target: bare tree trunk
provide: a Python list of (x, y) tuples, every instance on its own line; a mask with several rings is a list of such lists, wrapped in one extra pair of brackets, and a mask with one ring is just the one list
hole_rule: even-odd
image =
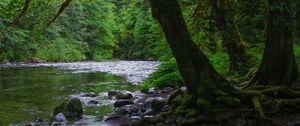
[(269, 0), (269, 5), (270, 7), (267, 16), (267, 26), (266, 37), (265, 48), (264, 52), (263, 59), (257, 72), (250, 82), (251, 85), (290, 85), (294, 83), (298, 77), (298, 72), (293, 49), (292, 36), (292, 16), (290, 10), (290, 0)]

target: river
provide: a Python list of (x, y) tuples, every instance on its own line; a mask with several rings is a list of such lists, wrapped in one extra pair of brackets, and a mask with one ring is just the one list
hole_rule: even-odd
[(158, 62), (138, 61), (107, 61), (105, 62), (86, 62), (64, 63), (23, 64), (16, 64), (0, 65), (0, 126), (24, 124), (33, 120), (38, 117), (44, 119), (50, 119), (54, 108), (63, 101), (63, 99), (69, 96), (79, 96), (84, 93), (93, 92), (99, 95), (95, 98), (100, 103), (96, 105), (90, 105), (86, 103), (85, 99), (82, 99), (84, 106), (84, 117), (83, 121), (97, 122), (102, 120), (104, 115), (114, 110), (111, 105), (114, 102), (107, 100), (106, 91), (113, 90), (126, 90), (132, 92), (140, 90), (138, 84), (157, 68), (156, 67), (160, 64)]

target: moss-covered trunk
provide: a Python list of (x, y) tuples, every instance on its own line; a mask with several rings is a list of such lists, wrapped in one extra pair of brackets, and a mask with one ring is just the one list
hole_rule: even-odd
[(248, 71), (249, 67), (249, 54), (247, 53), (245, 44), (240, 34), (238, 27), (236, 23), (236, 16), (234, 15), (234, 11), (232, 5), (229, 0), (213, 0), (211, 1), (212, 7), (212, 11), (214, 15), (214, 19), (217, 27), (222, 37), (223, 43), (225, 46), (227, 50), (230, 62), (230, 70), (233, 72), (244, 73)]
[(191, 105), (197, 102), (197, 107), (204, 107), (200, 105), (206, 104), (206, 105), (216, 101), (217, 97), (228, 93), (234, 91), (232, 87), (218, 74), (202, 51), (196, 45), (191, 38), (186, 25), (182, 16), (180, 6), (176, 0), (150, 0), (152, 7), (152, 12), (153, 16), (157, 19), (161, 26), (169, 45), (176, 60), (178, 65), (179, 71), (187, 87), (189, 93), (193, 98)]
[(266, 20), (267, 22), (265, 48), (263, 58), (259, 68), (256, 74), (249, 83), (252, 85), (289, 85), (293, 84), (296, 80), (298, 76), (298, 72), (293, 49), (292, 36), (292, 16), (290, 10), (290, 0), (269, 0), (269, 5), (270, 7), (268, 11)]

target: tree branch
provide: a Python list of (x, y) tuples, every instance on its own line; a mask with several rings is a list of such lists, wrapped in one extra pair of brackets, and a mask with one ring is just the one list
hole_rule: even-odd
[(53, 23), (57, 18), (64, 10), (69, 4), (72, 0), (64, 0), (66, 1), (62, 3), (60, 9), (59, 10), (52, 20), (50, 20), (50, 22), (46, 25), (49, 26), (50, 26), (52, 22)]
[(31, 0), (24, 0), (24, 4), (23, 8), (21, 12), (13, 21), (13, 23), (15, 23), (21, 18), (26, 15), (29, 9), (30, 4)]

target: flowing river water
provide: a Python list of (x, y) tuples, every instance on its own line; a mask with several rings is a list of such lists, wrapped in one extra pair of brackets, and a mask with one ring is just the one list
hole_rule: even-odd
[(158, 62), (146, 61), (108, 61), (106, 62), (86, 62), (64, 63), (23, 64), (16, 64), (0, 65), (0, 126), (13, 125), (20, 125), (34, 121), (35, 118), (50, 119), (52, 115), (53, 109), (63, 101), (63, 99), (69, 96), (79, 96), (84, 93), (91, 92), (98, 93), (97, 97), (93, 99), (99, 101), (99, 104), (95, 105), (86, 104), (89, 99), (81, 99), (84, 105), (84, 117), (83, 122), (100, 122), (105, 114), (113, 111), (112, 105), (113, 101), (108, 100), (107, 97), (106, 92), (112, 90), (125, 90), (138, 93), (139, 88), (138, 84), (157, 68), (156, 67), (160, 64)]

